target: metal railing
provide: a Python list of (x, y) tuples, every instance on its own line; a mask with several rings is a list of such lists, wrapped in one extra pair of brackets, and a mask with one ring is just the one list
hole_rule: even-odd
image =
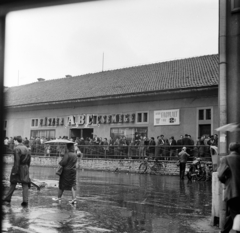
[[(129, 159), (141, 159), (147, 157), (151, 159), (170, 160), (178, 160), (178, 154), (181, 150), (183, 146), (171, 146), (167, 145), (157, 146), (130, 145), (78, 145), (78, 148), (83, 156), (83, 158), (90, 158)], [(29, 148), (32, 156), (60, 156), (64, 154), (66, 150), (66, 145), (58, 145), (54, 144), (49, 147), (45, 144), (40, 144), (38, 145), (34, 145)], [(193, 160), (193, 158), (198, 157), (202, 159), (202, 160), (211, 161), (211, 150), (210, 146), (200, 145), (195, 146), (191, 145), (183, 145), (187, 148), (187, 152), (190, 156), (189, 161)], [(12, 154), (14, 147), (12, 146), (5, 146), (4, 154)]]

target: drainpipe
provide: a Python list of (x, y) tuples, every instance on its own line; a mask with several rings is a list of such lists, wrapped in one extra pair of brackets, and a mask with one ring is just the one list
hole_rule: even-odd
[[(219, 110), (219, 125), (220, 127), (227, 124), (227, 0), (219, 0), (219, 90), (218, 94)], [(221, 183), (219, 186), (219, 226), (222, 230), (226, 219), (226, 202), (223, 201), (223, 195), (224, 187)], [(227, 132), (220, 132), (219, 139), (219, 153), (220, 157), (218, 160), (218, 166), (221, 157), (227, 155), (227, 144), (228, 146), (227, 137)]]

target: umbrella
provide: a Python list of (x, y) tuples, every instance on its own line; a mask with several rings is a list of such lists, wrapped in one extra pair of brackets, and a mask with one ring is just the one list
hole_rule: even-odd
[(215, 129), (217, 131), (221, 131), (219, 132), (224, 131), (222, 132), (227, 131), (232, 132), (236, 131), (240, 131), (240, 125), (236, 123), (231, 123), (227, 124)]
[(49, 144), (53, 143), (58, 144), (74, 144), (74, 142), (64, 139), (57, 139), (53, 140), (45, 142), (45, 144)]

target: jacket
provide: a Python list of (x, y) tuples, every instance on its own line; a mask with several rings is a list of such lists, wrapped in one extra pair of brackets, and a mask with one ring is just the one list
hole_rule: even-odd
[(232, 152), (227, 156), (223, 157), (220, 162), (220, 165), (217, 171), (218, 173), (218, 178), (221, 180), (225, 180), (223, 179), (222, 179), (228, 167), (230, 168), (230, 174), (224, 183), (226, 188), (225, 195), (225, 201), (227, 201), (231, 199), (236, 197), (240, 197), (240, 154), (239, 154), (236, 152)]
[(13, 183), (25, 183), (30, 184), (31, 182), (29, 175), (29, 169), (31, 161), (31, 156), (26, 146), (20, 143), (14, 149), (14, 165), (13, 165), (10, 177), (10, 182)]

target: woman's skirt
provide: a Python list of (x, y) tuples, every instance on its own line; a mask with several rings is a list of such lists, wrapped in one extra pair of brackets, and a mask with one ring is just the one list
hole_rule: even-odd
[(75, 191), (76, 189), (76, 169), (71, 169), (67, 170), (63, 170), (63, 171), (60, 177), (59, 184), (59, 189), (64, 190), (71, 190), (73, 188)]

